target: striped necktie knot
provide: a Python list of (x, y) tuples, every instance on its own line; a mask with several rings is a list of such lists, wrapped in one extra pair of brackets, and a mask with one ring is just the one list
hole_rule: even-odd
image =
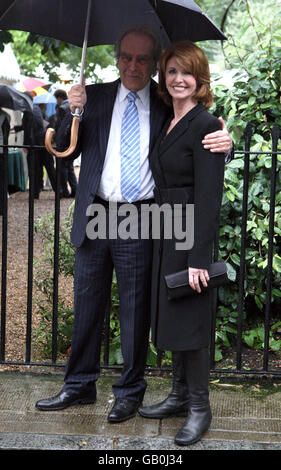
[(134, 102), (135, 102), (135, 101), (138, 97), (137, 93), (133, 92), (129, 92), (126, 98), (127, 98), (127, 99), (129, 103)]

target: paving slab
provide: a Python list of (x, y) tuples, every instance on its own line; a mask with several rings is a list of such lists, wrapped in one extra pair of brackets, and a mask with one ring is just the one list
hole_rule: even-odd
[[(42, 412), (35, 408), (36, 401), (57, 394), (63, 385), (63, 374), (42, 374), (10, 372), (0, 372), (0, 450), (89, 450), (112, 451), (175, 451), (198, 450), (281, 450), (281, 385), (267, 380), (263, 382), (223, 383), (211, 380), (210, 389), (210, 396), (213, 418), (210, 428), (201, 441), (191, 446), (181, 447), (174, 445), (174, 437), (185, 418), (171, 418), (160, 420), (156, 419), (150, 420), (137, 416), (125, 422), (112, 424), (107, 422), (107, 415), (113, 405), (114, 399), (111, 387), (116, 378), (112, 376), (102, 375), (97, 383), (97, 402), (90, 405), (76, 405), (60, 411)], [(147, 377), (148, 387), (144, 399), (144, 405), (155, 403), (165, 398), (170, 390), (171, 383), (169, 378), (155, 377)]]

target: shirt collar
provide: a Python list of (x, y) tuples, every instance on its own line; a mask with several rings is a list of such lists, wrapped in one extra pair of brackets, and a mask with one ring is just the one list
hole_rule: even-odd
[[(150, 80), (145, 87), (141, 90), (138, 91), (137, 94), (140, 100), (145, 107), (149, 106), (150, 92)], [(127, 95), (130, 91), (130, 90), (125, 87), (121, 81), (121, 83), (118, 92), (118, 98), (120, 103), (125, 100)]]

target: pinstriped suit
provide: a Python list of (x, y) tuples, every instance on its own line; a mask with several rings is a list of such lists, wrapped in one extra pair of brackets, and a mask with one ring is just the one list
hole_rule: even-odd
[[(71, 353), (66, 370), (64, 390), (71, 392), (90, 391), (99, 375), (99, 363), (101, 335), (106, 305), (110, 294), (113, 267), (116, 271), (120, 303), (120, 321), (122, 350), (124, 365), (120, 379), (113, 385), (113, 392), (117, 398), (130, 398), (136, 400), (142, 399), (146, 386), (143, 376), (146, 357), (150, 319), (150, 303), (152, 240), (105, 240), (89, 240), (86, 236), (86, 227), (89, 219), (86, 215), (87, 208), (94, 200), (100, 182), (106, 151), (115, 99), (120, 81), (86, 86), (87, 100), (79, 130), (78, 146), (71, 158), (75, 158), (81, 153), (81, 166), (76, 198), (71, 240), (76, 247), (74, 290), (75, 302), (75, 319)], [(152, 80), (150, 91), (150, 152), (168, 115), (169, 111), (156, 94), (156, 85)], [(72, 116), (67, 114), (57, 135), (57, 146), (61, 150), (69, 146), (69, 134)]]

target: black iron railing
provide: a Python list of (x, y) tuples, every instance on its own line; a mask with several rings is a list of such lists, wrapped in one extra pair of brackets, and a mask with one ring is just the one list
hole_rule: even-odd
[[(241, 242), (240, 263), (238, 280), (239, 288), (237, 327), (236, 364), (231, 368), (224, 369), (216, 368), (215, 357), (215, 341), (217, 296), (215, 290), (213, 297), (213, 321), (210, 350), (211, 362), (211, 371), (221, 374), (256, 374), (281, 376), (281, 368), (272, 371), (269, 366), (269, 340), (271, 316), (271, 306), (272, 276), (273, 270), (272, 265), (274, 245), (274, 223), (276, 192), (276, 180), (279, 169), (277, 155), (281, 153), (277, 151), (280, 135), (280, 129), (276, 124), (272, 130), (272, 150), (264, 152), (251, 151), (252, 126), (248, 124), (245, 129), (244, 138), (245, 144), (244, 151), (235, 151), (236, 155), (244, 156), (243, 191), (241, 229)], [(249, 176), (250, 155), (267, 154), (271, 155), (270, 206), (270, 212), (268, 242), (268, 255), (265, 310), (264, 315), (264, 332), (263, 365), (260, 370), (255, 369), (247, 370), (242, 366), (242, 338), (246, 275), (245, 271), (246, 255), (246, 237), (248, 210)], [(55, 218), (54, 233), (53, 288), (52, 335), (52, 356), (49, 362), (36, 362), (32, 360), (32, 330), (33, 296), (34, 210), (34, 163), (30, 169), (28, 220), (28, 246), (27, 267), (26, 338), (25, 359), (21, 362), (6, 359), (6, 328), (7, 320), (6, 316), (7, 298), (7, 272), (8, 228), (9, 218), (7, 198), (3, 199), (2, 230), (2, 254), (1, 277), (1, 303), (0, 364), (23, 365), (65, 366), (57, 362), (58, 350), (57, 338), (58, 332), (58, 298), (59, 276), (59, 240), (60, 214), (59, 177), (61, 160), (56, 158), (56, 168), (57, 172), (56, 181), (56, 189), (54, 207)], [(109, 366), (110, 336), (110, 303), (106, 312), (105, 325), (104, 368), (115, 367)], [(4, 146), (3, 161), (4, 165), (3, 176), (4, 194), (7, 194), (8, 184), (8, 150), (10, 146)], [(154, 369), (159, 370), (163, 369), (162, 362), (163, 352), (159, 351), (157, 357), (157, 365)], [(213, 258), (218, 259), (219, 252), (217, 239)], [(39, 147), (32, 146), (28, 148), (31, 154)], [(21, 149), (23, 146), (11, 146)], [(35, 159), (31, 157), (31, 163)]]

